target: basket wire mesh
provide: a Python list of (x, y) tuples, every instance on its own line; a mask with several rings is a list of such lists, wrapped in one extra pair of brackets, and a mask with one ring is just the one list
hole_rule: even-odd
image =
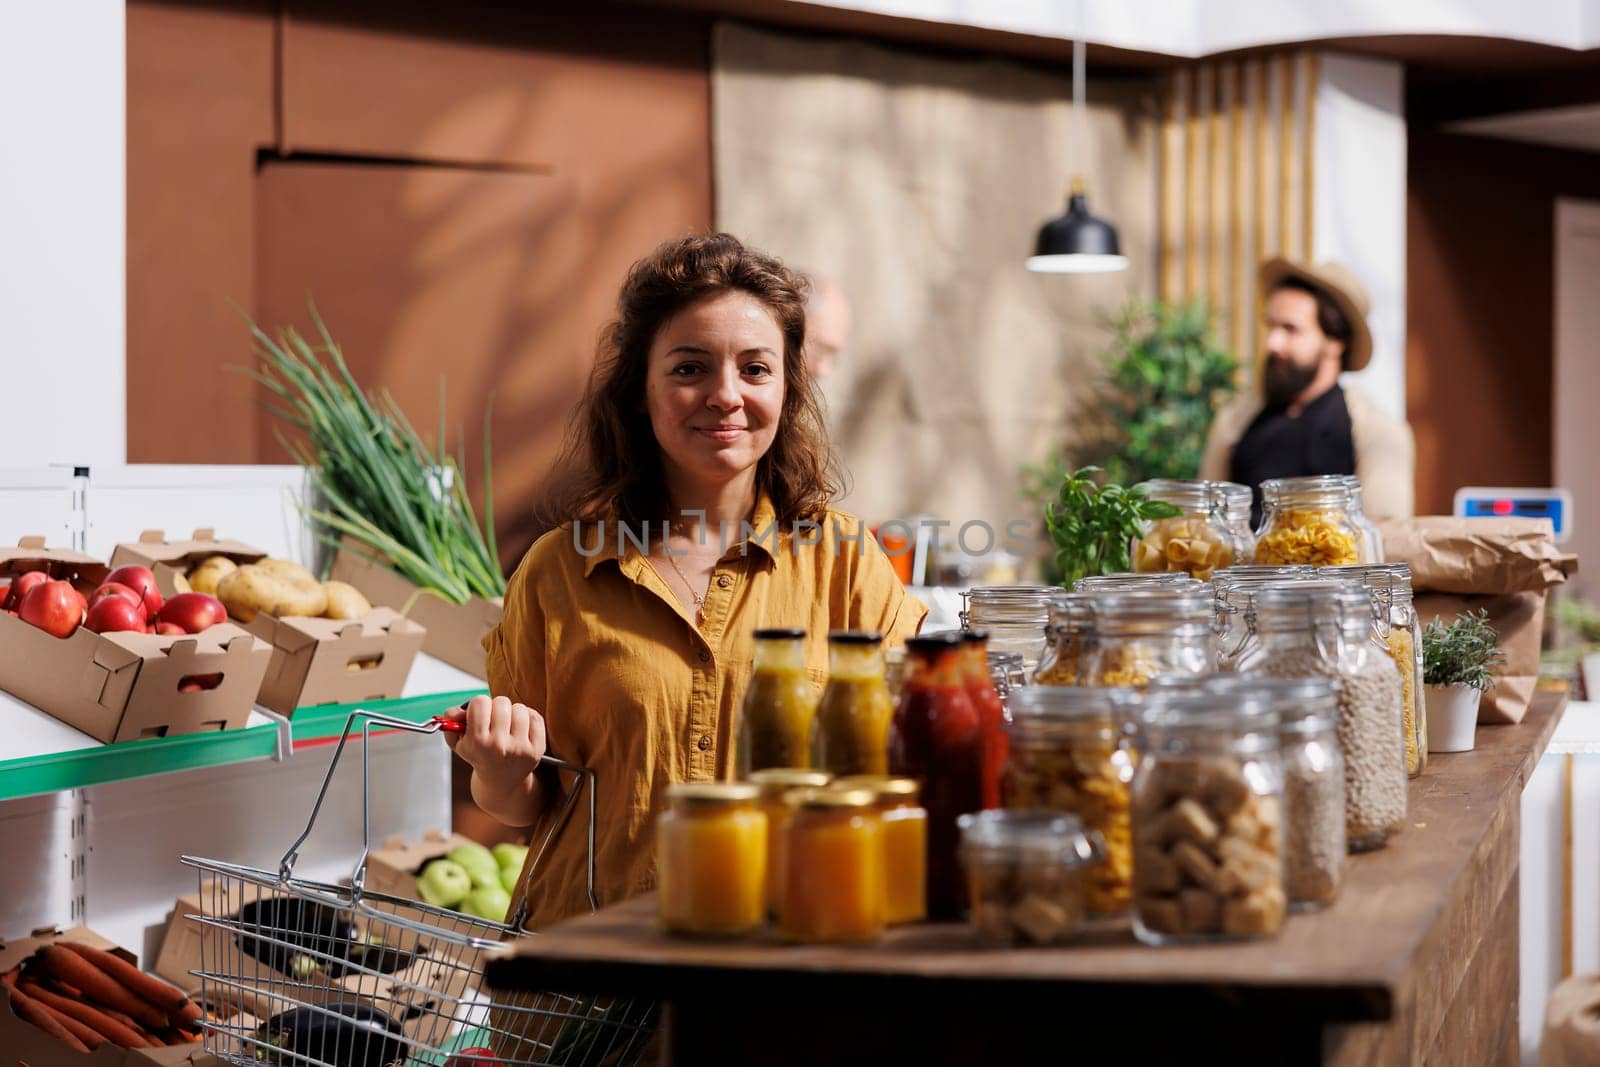
[[(349, 716), (304, 830), (285, 853), (276, 872), (187, 855), (181, 860), (198, 871), (201, 911), (187, 916), (199, 929), (200, 1001), (208, 1007), (204, 1049), (230, 1064), (337, 1067), (625, 1067), (637, 1061), (656, 1028), (658, 1009), (649, 1001), (552, 992), (493, 993), (482, 987), (483, 965), (508, 937), (526, 936), (524, 906), (503, 923), (364, 888), (370, 840), (370, 741), (373, 729), (434, 733), (453, 725), (440, 718), (423, 725), (357, 709)], [(362, 743), (363, 847), (347, 886), (294, 877), (298, 851), (314, 829), (332, 779), (359, 719)], [(526, 873), (529, 878), (585, 791), (588, 799), (588, 896), (594, 908), (595, 785), (593, 772), (547, 755), (544, 762), (576, 778)]]

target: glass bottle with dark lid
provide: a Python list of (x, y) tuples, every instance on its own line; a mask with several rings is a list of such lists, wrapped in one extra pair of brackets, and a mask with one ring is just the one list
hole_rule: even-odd
[(755, 658), (752, 673), (742, 702), (736, 765), (739, 778), (745, 778), (755, 771), (779, 767), (808, 768), (811, 764), (811, 732), (818, 701), (805, 665), (805, 633), (804, 629), (774, 628), (755, 631)]
[(830, 674), (814, 719), (812, 734), (812, 766), (836, 776), (888, 773), (888, 732), (894, 709), (886, 682), (881, 633), (871, 631), (837, 631), (829, 634)]

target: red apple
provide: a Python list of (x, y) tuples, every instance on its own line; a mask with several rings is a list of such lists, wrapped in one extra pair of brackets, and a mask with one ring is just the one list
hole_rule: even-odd
[(164, 636), (173, 636), (184, 635), (188, 632), (176, 623), (159, 621), (155, 624), (154, 633)]
[(143, 609), (143, 598), (141, 594), (128, 586), (119, 583), (107, 582), (102, 584), (89, 595), (87, 602), (88, 608), (93, 608), (95, 604), (109, 596), (115, 596), (124, 598), (139, 606), (142, 613)]
[(157, 624), (169, 623), (179, 626), (186, 633), (197, 634), (211, 626), (226, 621), (227, 613), (223, 604), (215, 597), (205, 593), (188, 592), (175, 595), (164, 604), (156, 617)]
[(37, 585), (22, 597), (18, 610), (19, 618), (59, 638), (70, 637), (85, 620), (84, 598), (69, 582), (57, 580), (49, 580)]
[(96, 633), (116, 632), (146, 632), (146, 625), (141, 602), (113, 594), (101, 598), (88, 609), (85, 626)]
[(224, 677), (223, 673), (210, 673), (186, 676), (181, 679), (178, 688), (179, 692), (195, 692), (215, 689), (220, 685)]
[(14, 579), (6, 589), (6, 596), (0, 604), (0, 608), (16, 611), (19, 607), (21, 599), (33, 588), (49, 580), (48, 574), (44, 571), (31, 571), (23, 574)]
[(146, 567), (134, 565), (117, 568), (107, 576), (104, 584), (120, 584), (129, 588), (142, 596), (147, 619), (154, 619), (163, 605), (163, 599), (157, 588), (153, 573)]
[(461, 1050), (449, 1058), (446, 1062), (446, 1067), (501, 1067), (505, 1063), (497, 1056), (492, 1049), (480, 1046), (475, 1046)]

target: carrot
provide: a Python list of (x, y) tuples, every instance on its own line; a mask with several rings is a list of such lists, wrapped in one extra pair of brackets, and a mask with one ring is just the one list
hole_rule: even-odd
[(200, 1022), (205, 1018), (205, 1014), (201, 1007), (191, 999), (185, 998), (183, 1004), (169, 1012), (169, 1018), (174, 1026), (188, 1030), (195, 1030)]
[(67, 1014), (93, 1029), (118, 1046), (124, 1048), (140, 1048), (151, 1047), (149, 1043), (136, 1027), (124, 1023), (112, 1017), (110, 1013), (89, 1004), (53, 993), (30, 981), (23, 984), (22, 989), (30, 996), (62, 1013)]
[(77, 954), (114, 979), (140, 999), (168, 1013), (180, 1008), (189, 998), (182, 990), (158, 978), (146, 974), (133, 965), (113, 954), (81, 943), (63, 941), (56, 944)]
[(53, 1017), (58, 1023), (75, 1037), (91, 1051), (106, 1043), (106, 1037), (90, 1027), (43, 1002), (39, 1002), (42, 1009)]
[(89, 1049), (44, 1009), (43, 1005), (22, 993), (16, 987), (8, 990), (10, 1005), (19, 1018), (32, 1024), (76, 1051), (88, 1053)]
[(146, 1028), (159, 1029), (167, 1024), (166, 1014), (142, 1000), (104, 972), (91, 965), (81, 956), (54, 943), (41, 948), (37, 955), (48, 972), (80, 989), (87, 998), (126, 1013)]

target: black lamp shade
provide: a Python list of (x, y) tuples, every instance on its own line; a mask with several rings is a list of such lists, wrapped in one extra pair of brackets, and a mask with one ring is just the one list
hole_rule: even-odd
[(1026, 262), (1029, 270), (1053, 273), (1086, 273), (1122, 270), (1127, 266), (1127, 258), (1121, 255), (1116, 230), (1109, 224), (1089, 214), (1085, 195), (1075, 192), (1070, 196), (1067, 212), (1045, 222), (1038, 232), (1034, 255)]

